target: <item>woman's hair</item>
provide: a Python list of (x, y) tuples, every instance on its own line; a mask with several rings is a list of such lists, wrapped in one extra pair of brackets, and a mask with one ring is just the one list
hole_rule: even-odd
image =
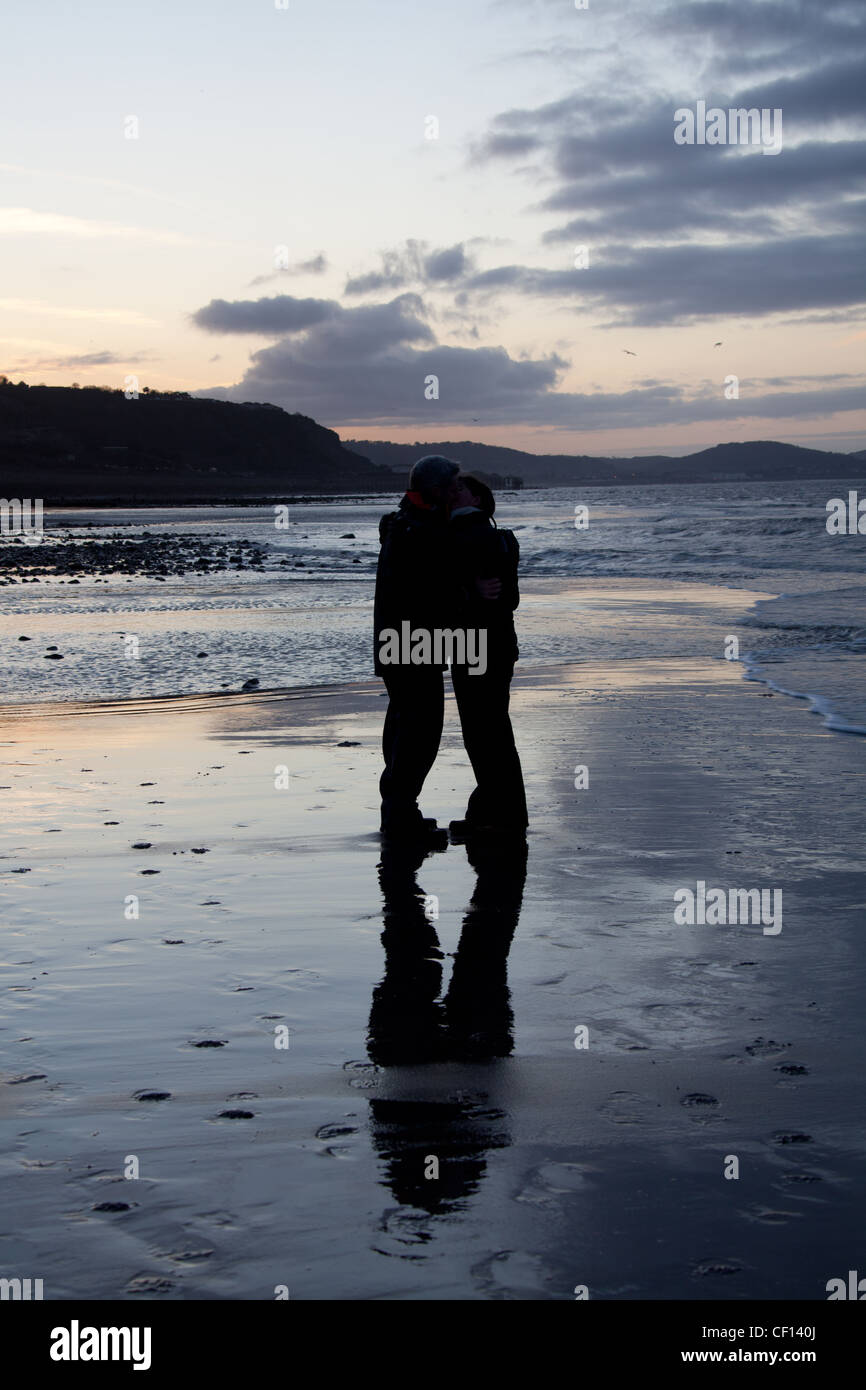
[(460, 479), (468, 489), (477, 499), (480, 510), (488, 517), (492, 518), (495, 511), (495, 499), (492, 490), (484, 483), (473, 476), (461, 474)]

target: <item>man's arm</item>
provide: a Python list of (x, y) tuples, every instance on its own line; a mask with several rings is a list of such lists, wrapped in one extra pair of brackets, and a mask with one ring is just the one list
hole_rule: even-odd
[(502, 581), (497, 578), (488, 578), (486, 579), (476, 578), (474, 582), (477, 591), (481, 598), (487, 600), (495, 600), (499, 597), (502, 587)]

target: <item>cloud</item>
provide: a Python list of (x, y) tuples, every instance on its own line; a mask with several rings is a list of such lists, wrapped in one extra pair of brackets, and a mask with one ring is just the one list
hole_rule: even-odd
[(99, 352), (40, 360), (32, 364), (33, 367), (61, 369), (74, 369), (116, 364), (121, 365), (133, 365), (153, 360), (153, 354), (144, 353), (123, 355), (107, 349)]
[[(500, 291), (547, 298), (558, 295), (576, 308), (609, 314), (609, 323), (676, 324), (731, 311), (759, 316), (808, 310), (841, 312), (866, 300), (857, 240), (862, 241), (866, 196), (866, 33), (861, 2), (828, 0), (818, 7), (806, 0), (759, 0), (751, 5), (710, 0), (706, 3), (647, 4), (626, 54), (643, 65), (660, 44), (677, 47), (680, 65), (652, 83), (636, 83), (632, 64), (619, 55), (622, 80), (612, 84), (606, 64), (580, 68), (580, 88), (536, 107), (502, 110), (469, 148), (469, 169), (515, 167), (542, 195), (528, 210), (547, 218), (541, 245), (565, 249), (562, 269), (500, 266), (463, 276), (461, 288), (468, 295)], [(709, 106), (781, 109), (783, 149), (770, 156), (749, 145), (679, 146), (673, 142), (674, 112), (701, 99)], [(579, 280), (567, 270), (572, 245), (589, 245), (591, 269)], [(671, 272), (674, 260), (680, 262), (680, 285)]]
[[(550, 426), (568, 432), (716, 420), (730, 422), (743, 418), (818, 418), (837, 411), (863, 410), (863, 381), (831, 376), (796, 379), (797, 390), (744, 390), (740, 401), (726, 401), (720, 384), (705, 383), (695, 390), (659, 381), (622, 392), (575, 393), (557, 390), (569, 362), (559, 355), (514, 358), (501, 346), (457, 347), (439, 343), (425, 321), (425, 306), (418, 296), (406, 293), (386, 303), (346, 309), (332, 304), (329, 313), (292, 331), (252, 354), (248, 370), (237, 385), (200, 391), (195, 394), (237, 401), (269, 402), (333, 425), (413, 425), (421, 429), (465, 424)], [(431, 376), (438, 377), (439, 399), (425, 399), (425, 387)], [(231, 315), (222, 314), (223, 331), (232, 332)], [(243, 303), (243, 320), (250, 323), (253, 310)], [(282, 306), (287, 321), (293, 317), (288, 306)]]
[[(439, 344), (426, 320), (426, 307), (418, 295), (406, 293), (384, 303), (347, 308), (330, 301), (293, 301), (289, 297), (236, 304), (216, 300), (192, 316), (194, 321), (214, 331), (288, 332), (275, 344), (252, 354), (250, 368), (237, 386), (198, 393), (227, 399), (268, 401), (311, 414), (314, 418), (419, 420), (447, 408), (449, 418), (472, 418), (481, 399), (491, 408), (512, 412), (517, 401), (524, 401), (528, 410), (540, 392), (554, 385), (566, 363), (555, 355), (539, 360), (514, 361), (502, 347), (462, 348)], [(432, 373), (447, 383), (447, 404), (425, 403), (425, 381)]]
[(404, 344), (416, 342), (435, 343), (434, 335), (424, 319), (427, 314), (423, 302), (417, 295), (406, 293), (384, 304), (345, 308), (336, 301), (297, 299), (287, 296), (248, 301), (215, 300), (191, 316), (192, 322), (212, 333), (234, 333), (245, 332), (283, 338), (279, 346), (253, 354), (252, 362), (271, 361), (270, 353), (279, 356), (280, 352), (308, 357), (312, 363), (319, 363), (327, 372), (329, 364), (342, 364), (351, 370), (357, 359), (368, 357), (372, 360)]
[[(256, 333), (275, 340), (253, 353), (242, 381), (202, 394), (272, 402), (332, 424), (449, 429), (463, 425), (548, 427), (566, 433), (743, 420), (804, 420), (863, 410), (862, 382), (843, 373), (742, 380), (739, 401), (724, 399), (721, 367), (718, 381), (662, 381), (663, 369), (650, 354), (638, 364), (643, 380), (623, 391), (561, 389), (570, 362), (557, 350), (509, 351), (492, 337), (497, 315), (515, 309), (524, 323), (527, 303), (583, 315), (598, 327), (681, 325), (719, 319), (856, 325), (866, 309), (861, 252), (866, 211), (866, 162), (864, 158), (866, 47), (862, 0), (755, 0), (747, 6), (727, 0), (628, 0), (570, 15), (567, 36), (561, 0), (534, 0), (531, 8), (564, 30), (550, 41), (533, 27), (531, 57), (550, 61), (557, 81), (548, 101), (499, 111), (467, 146), (467, 176), (524, 182), (538, 253), (515, 255), (477, 237), (439, 246), (411, 237), (348, 275), (340, 299), (215, 300), (192, 316), (208, 332)], [(783, 148), (776, 155), (748, 146), (680, 146), (674, 143), (675, 111), (700, 100), (723, 107), (783, 108)], [(588, 268), (575, 269), (574, 247), (588, 246)], [(424, 383), (438, 377), (439, 399), (426, 400)], [(561, 314), (552, 336), (564, 352)], [(502, 0), (525, 15), (526, 0)], [(728, 340), (730, 330), (713, 326), (713, 337)]]
[(511, 264), (478, 274), (467, 282), (466, 289), (482, 292), (509, 290), (537, 298), (553, 298), (581, 312), (610, 315), (601, 326), (610, 327), (679, 324), (736, 315), (757, 318), (786, 311), (850, 307), (855, 294), (866, 311), (866, 291), (863, 284), (863, 235), (849, 233), (831, 237), (814, 236), (788, 239), (782, 251), (776, 243), (656, 246), (627, 249), (616, 245), (591, 256), (588, 269), (554, 271)]
[(255, 287), (269, 283), (284, 276), (293, 276), (309, 274), (316, 275), (325, 273), (328, 268), (328, 263), (324, 254), (320, 253), (318, 255), (308, 260), (295, 263), (285, 267), (279, 267), (269, 274), (257, 276), (249, 283), (249, 287)]
[(302, 331), (342, 311), (337, 301), (308, 298), (302, 300), (286, 295), (255, 300), (230, 301), (216, 299), (192, 314), (192, 323), (210, 333), (250, 333), (271, 336)]
[(349, 278), (345, 283), (344, 294), (357, 295), (389, 289), (397, 289), (412, 285), (423, 287), (446, 284), (458, 281), (472, 268), (473, 260), (466, 250), (466, 243), (460, 242), (446, 248), (428, 251), (428, 244), (422, 240), (407, 239), (403, 247), (380, 252), (381, 269)]

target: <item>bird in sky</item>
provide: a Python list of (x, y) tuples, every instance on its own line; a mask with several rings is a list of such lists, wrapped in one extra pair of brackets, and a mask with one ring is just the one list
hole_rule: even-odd
[(623, 350), (626, 355), (633, 355), (633, 356), (637, 355), (636, 353), (626, 349)]
[(724, 344), (721, 340), (714, 344), (714, 347), (718, 347)]

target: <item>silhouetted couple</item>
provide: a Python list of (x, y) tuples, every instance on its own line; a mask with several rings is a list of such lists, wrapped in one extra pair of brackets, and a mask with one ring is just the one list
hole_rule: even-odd
[(518, 651), (512, 615), (519, 602), (517, 575), (519, 548), (513, 533), (495, 527), (495, 501), (489, 487), (469, 476), (462, 476), (456, 462), (433, 454), (417, 461), (410, 472), (409, 487), (397, 511), (381, 519), (374, 616), (375, 668), (385, 683), (389, 699), (383, 734), (384, 770), (380, 779), (382, 833), (389, 839), (432, 838), (437, 834), (436, 821), (423, 819), (417, 800), (440, 747), (444, 715), (444, 671), (449, 663), (464, 743), (476, 780), (463, 820), (451, 822), (452, 838), (525, 835), (528, 821), (522, 773), (509, 716), (510, 684)]

